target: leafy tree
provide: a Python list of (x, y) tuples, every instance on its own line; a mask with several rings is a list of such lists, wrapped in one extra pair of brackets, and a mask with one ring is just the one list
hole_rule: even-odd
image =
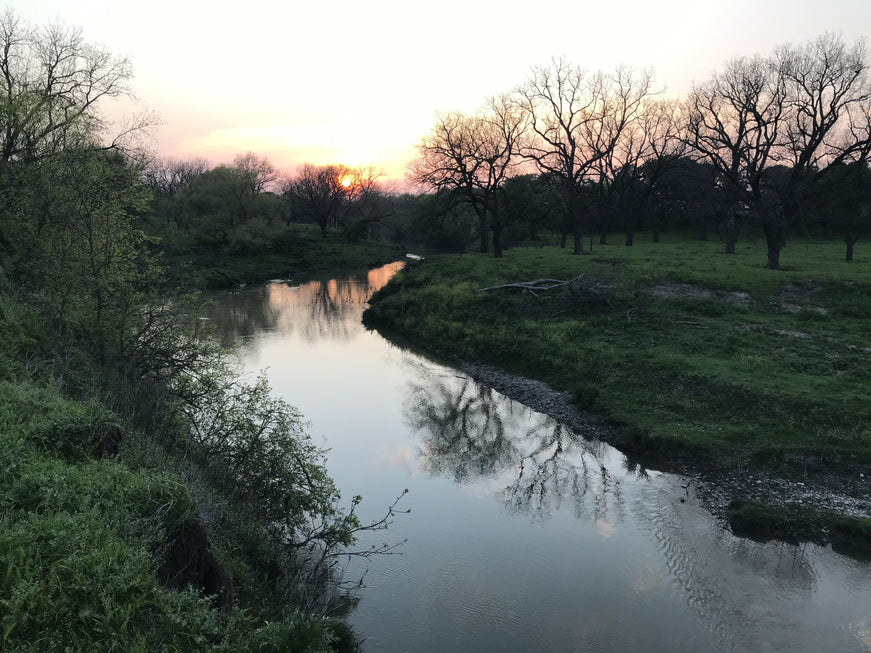
[(262, 182), (257, 172), (229, 166), (219, 166), (193, 177), (189, 183), (180, 190), (174, 198), (176, 206), (173, 210), (176, 214), (180, 228), (187, 231), (196, 242), (214, 245), (231, 246), (237, 249), (255, 246), (262, 248), (269, 242), (269, 236), (261, 238), (255, 235), (268, 231), (268, 227), (277, 223), (281, 217), (281, 202), (277, 196), (267, 192), (257, 192)]
[(35, 197), (29, 190), (34, 175), (45, 173), (36, 163), (70, 149), (93, 148), (96, 136), (106, 126), (97, 109), (103, 99), (130, 95), (131, 66), (126, 59), (115, 57), (103, 49), (85, 42), (80, 30), (57, 24), (42, 28), (31, 27), (23, 22), (8, 8), (0, 16), (0, 255), (26, 260), (30, 248), (15, 251), (21, 244), (20, 234), (38, 230), (38, 225), (23, 225), (30, 215), (27, 202)]
[(346, 226), (346, 236), (349, 242), (355, 242), (361, 238), (368, 238), (376, 226), (396, 211), (393, 199), (380, 180), (384, 173), (370, 166), (360, 166), (347, 176), (350, 181), (348, 189), (348, 212), (351, 223)]
[(102, 100), (131, 94), (128, 83), (132, 76), (129, 60), (111, 55), (107, 50), (85, 42), (80, 30), (58, 24), (42, 28), (30, 27), (18, 19), (11, 10), (7, 8), (0, 19), (0, 128), (0, 180), (12, 162), (35, 160), (55, 153), (88, 139), (105, 125), (96, 109)]
[(278, 173), (274, 166), (265, 156), (261, 157), (253, 152), (249, 151), (243, 154), (239, 154), (234, 158), (232, 166), (234, 169), (242, 171), (248, 174), (252, 180), (253, 192), (258, 194), (263, 192), (278, 179)]
[(720, 206), (722, 202), (721, 193), (715, 182), (714, 170), (710, 164), (702, 163), (686, 156), (676, 158), (672, 163), (660, 176), (651, 193), (650, 208), (653, 220), (674, 225), (683, 228), (696, 228), (702, 240), (707, 240), (709, 230), (713, 229), (724, 235), (720, 218), (727, 215), (728, 211)]
[(138, 291), (149, 279), (148, 263), (139, 253), (144, 234), (134, 226), (137, 218), (147, 210), (151, 193), (141, 182), (139, 169), (118, 151), (84, 148), (61, 151), (26, 166), (27, 186), (19, 189), (17, 230), (8, 238), (14, 250), (22, 255), (17, 266), (18, 275), (39, 297), (58, 330), (72, 329), (85, 334), (102, 348), (109, 344), (120, 348), (137, 304)]
[(461, 253), (466, 251), (474, 238), (473, 227), (476, 219), (468, 204), (457, 204), (447, 191), (441, 193), (403, 194), (394, 198), (395, 213), (385, 220), (388, 239), (401, 243), (413, 250), (425, 252), (444, 252)]
[(543, 231), (556, 231), (559, 227), (561, 206), (560, 199), (544, 176), (532, 174), (520, 174), (507, 179), (504, 184), (501, 199), (504, 205), (505, 218), (517, 241), (537, 241)]
[[(610, 149), (593, 164), (591, 177), (595, 182), (595, 196), (599, 210), (601, 234), (599, 244), (605, 244), (608, 226), (613, 217), (622, 217), (625, 223), (627, 247), (633, 244), (635, 231), (640, 220), (649, 214), (650, 197), (660, 178), (682, 153), (681, 122), (677, 106), (673, 102), (647, 98), (643, 102), (635, 119), (628, 123)], [(659, 231), (654, 220), (654, 241), (658, 243)]]

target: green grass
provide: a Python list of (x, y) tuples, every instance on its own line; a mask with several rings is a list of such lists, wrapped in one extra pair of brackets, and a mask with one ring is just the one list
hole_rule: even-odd
[[(420, 345), (467, 360), (487, 362), (519, 374), (542, 379), (561, 389), (572, 391), (582, 405), (596, 409), (648, 440), (670, 441), (705, 450), (747, 454), (792, 451), (839, 456), (871, 463), (871, 370), (867, 329), (871, 308), (871, 266), (858, 247), (856, 263), (845, 264), (841, 242), (791, 242), (782, 254), (782, 271), (764, 269), (765, 245), (761, 240), (740, 242), (737, 255), (725, 255), (721, 244), (672, 235), (670, 242), (599, 246), (583, 257), (555, 247), (511, 249), (500, 259), (478, 254), (430, 257), (422, 267), (403, 273), (372, 299), (366, 321), (396, 331)], [(542, 278), (569, 279), (580, 275), (586, 289), (573, 295), (558, 288), (535, 296), (508, 289), (476, 292), (477, 288)]]
[[(93, 388), (98, 384), (87, 376), (101, 373), (94, 365), (69, 368), (71, 350), (63, 360), (55, 360), (45, 328), (34, 309), (16, 299), (11, 286), (0, 273), (0, 586), (0, 650), (11, 652), (66, 651), (309, 651), (356, 650), (354, 636), (344, 624), (298, 611), (264, 571), (275, 565), (276, 553), (266, 530), (202, 480), (181, 450), (173, 453), (159, 443), (184, 442), (185, 432), (145, 434), (110, 410), (93, 393), (88, 401), (77, 401), (64, 394), (62, 387)], [(209, 537), (211, 550), (232, 579), (236, 598), (230, 613), (220, 613), (211, 599), (194, 588), (171, 592), (161, 584), (159, 570), (166, 559), (173, 532), (208, 509), (222, 517)], [(120, 456), (102, 460), (98, 438), (109, 429), (123, 430)], [(66, 375), (77, 375), (76, 383), (59, 383), (57, 369), (66, 362)], [(140, 402), (146, 400), (137, 384)]]

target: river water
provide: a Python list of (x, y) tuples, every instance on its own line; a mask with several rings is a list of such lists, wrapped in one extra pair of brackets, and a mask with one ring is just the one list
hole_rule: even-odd
[[(365, 640), (365, 651), (455, 652), (614, 651), (871, 651), (871, 564), (836, 554), (827, 548), (738, 539), (700, 506), (687, 479), (640, 466), (603, 443), (587, 440), (551, 419), (475, 383), (461, 373), (394, 344), (360, 325), (367, 299), (400, 267), (395, 263), (360, 276), (302, 282), (276, 282), (220, 294), (213, 316), (224, 336), (237, 342), (241, 366), (253, 375), (264, 368), (275, 392), (302, 410), (315, 442), (329, 448), (328, 468), (345, 498), (364, 496), (358, 512), (364, 520), (376, 520), (405, 488), (409, 491), (399, 504), (412, 512), (396, 515), (388, 531), (378, 533), (374, 543), (404, 541), (397, 555), (378, 556), (368, 562), (360, 602), (347, 618)], [(359, 575), (364, 562), (354, 559), (348, 573)]]

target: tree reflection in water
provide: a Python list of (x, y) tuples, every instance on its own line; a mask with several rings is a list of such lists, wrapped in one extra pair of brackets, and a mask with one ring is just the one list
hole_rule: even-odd
[(601, 523), (618, 521), (624, 512), (622, 482), (602, 443), (583, 439), (566, 426), (465, 377), (439, 375), (421, 365), (420, 381), (410, 386), (405, 406), (406, 419), (414, 431), (421, 433), (420, 458), (422, 468), (432, 474), (451, 476), (458, 483), (471, 483), (482, 478), (497, 478), (502, 486), (500, 492), (507, 506), (513, 511), (526, 513), (535, 518), (544, 518), (570, 504), (578, 517), (585, 516)]
[[(775, 543), (766, 545), (734, 537), (727, 529), (710, 529), (707, 521), (698, 519), (692, 504), (681, 501), (682, 495), (663, 493), (662, 484), (651, 481), (658, 476), (599, 441), (586, 440), (562, 424), (471, 380), (419, 364), (418, 382), (410, 386), (403, 410), (408, 423), (420, 435), (420, 466), (430, 474), (450, 476), (458, 483), (469, 484), (493, 478), (508, 509), (541, 520), (564, 508), (572, 508), (576, 517), (592, 522), (599, 533), (608, 537), (616, 524), (626, 521), (650, 533), (663, 556), (668, 574), (689, 608), (698, 614), (721, 641), (738, 643), (752, 649), (754, 633), (746, 628), (747, 623), (776, 617), (777, 609), (764, 598), (758, 601), (737, 600), (730, 580), (736, 569), (750, 569), (773, 588), (810, 593), (813, 588), (813, 572), (804, 548)], [(644, 581), (656, 584), (656, 577), (645, 576), (645, 560), (626, 562), (638, 566), (641, 579), (632, 591), (645, 592)]]
[(272, 305), (269, 301), (265, 288), (244, 288), (212, 295), (214, 303), (206, 306), (207, 315), (214, 323), (218, 332), (225, 343), (236, 343), (260, 333), (273, 331), (277, 327), (281, 314), (280, 308)]
[(218, 331), (229, 342), (237, 342), (259, 333), (277, 331), (287, 335), (297, 331), (309, 343), (349, 339), (359, 332), (362, 308), (374, 292), (381, 288), (405, 263), (397, 262), (371, 270), (365, 275), (350, 275), (341, 279), (315, 279), (298, 283), (287, 281), (236, 289), (220, 295), (219, 306), (208, 312), (209, 316), (216, 321)]

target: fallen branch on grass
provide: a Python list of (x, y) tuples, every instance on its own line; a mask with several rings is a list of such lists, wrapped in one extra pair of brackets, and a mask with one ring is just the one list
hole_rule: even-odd
[(477, 292), (483, 292), (497, 289), (508, 288), (517, 288), (537, 296), (535, 291), (545, 291), (554, 288), (567, 285), (569, 281), (553, 279), (539, 279), (539, 280), (524, 282), (517, 282), (482, 288), (477, 289)]

